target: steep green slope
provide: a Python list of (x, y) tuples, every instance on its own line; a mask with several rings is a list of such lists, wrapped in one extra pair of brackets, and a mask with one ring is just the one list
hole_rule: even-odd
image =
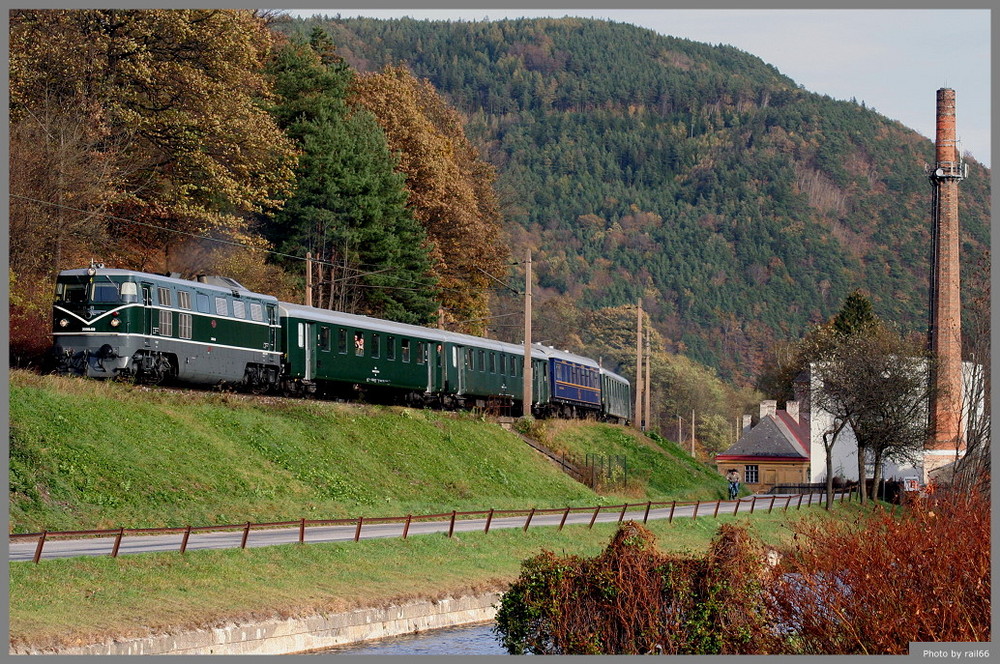
[[(932, 142), (865, 106), (810, 93), (756, 57), (735, 49), (668, 37), (626, 24), (570, 18), (461, 23), (404, 20), (340, 19), (324, 21), (340, 53), (361, 71), (400, 61), (430, 81), (468, 115), (467, 132), (496, 167), (515, 257), (528, 245), (535, 247), (535, 274), (545, 294), (566, 293), (583, 309), (619, 305), (643, 297), (656, 325), (676, 350), (720, 369), (724, 378), (752, 376), (775, 338), (797, 338), (809, 324), (831, 317), (848, 293), (860, 286), (870, 292), (878, 315), (920, 332), (926, 328), (928, 270), (931, 253), (930, 190), (923, 168), (934, 160)], [(969, 178), (962, 184), (963, 266), (968, 305), (988, 269), (990, 172), (972, 159)], [(293, 21), (281, 29), (292, 32), (309, 30), (315, 21)], [(927, 87), (927, 114), (934, 113), (934, 88)], [(538, 323), (545, 338), (553, 336), (543, 315)]]
[[(618, 500), (618, 496), (599, 496), (570, 478), (512, 434), (475, 415), (213, 393), (157, 390), (121, 384), (40, 376), (20, 371), (11, 374), (10, 509), (11, 532), (79, 529), (273, 521), (315, 518), (439, 513), (443, 511), (588, 505)], [(720, 479), (693, 473), (682, 461), (670, 460), (692, 478), (675, 498), (716, 493)], [(601, 429), (582, 437), (604, 436)], [(651, 486), (650, 497), (664, 494)]]

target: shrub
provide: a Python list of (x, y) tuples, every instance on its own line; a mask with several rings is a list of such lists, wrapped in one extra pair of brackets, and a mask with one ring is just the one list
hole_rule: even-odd
[(990, 509), (985, 495), (952, 493), (938, 496), (922, 494), (910, 500), (898, 516), (879, 508), (853, 523), (802, 525), (795, 534), (796, 547), (783, 560), (780, 581), (772, 586), (769, 603), (779, 624), (795, 637), (789, 644), (797, 653), (876, 654), (907, 654), (910, 642), (988, 642), (990, 638)]

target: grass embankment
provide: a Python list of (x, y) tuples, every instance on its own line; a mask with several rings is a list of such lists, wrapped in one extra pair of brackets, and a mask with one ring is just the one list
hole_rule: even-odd
[(10, 406), (10, 532), (197, 525), (364, 516), (394, 516), (470, 510), (576, 506), (617, 503), (627, 500), (690, 500), (722, 497), (724, 480), (677, 450), (661, 450), (643, 436), (622, 427), (582, 422), (551, 422), (538, 427), (551, 445), (578, 453), (628, 454), (630, 485), (602, 496), (572, 480), (513, 434), (475, 414), (189, 391), (168, 391), (114, 383), (43, 376), (17, 371), (11, 373)]
[[(300, 616), (387, 604), (417, 598), (431, 598), (504, 588), (517, 577), (521, 561), (545, 548), (562, 555), (593, 556), (603, 550), (617, 527), (613, 524), (596, 524), (592, 530), (583, 525), (568, 526), (560, 533), (554, 528), (495, 530), (487, 534), (467, 532), (451, 539), (441, 535), (344, 543), (294, 545), (222, 551), (197, 551), (133, 556), (42, 560), (40, 564), (21, 563), (10, 565), (10, 645), (20, 648), (65, 646), (259, 619)], [(843, 504), (830, 515), (818, 507), (740, 515), (649, 522), (648, 527), (656, 536), (659, 549), (702, 556), (720, 523), (736, 521), (749, 524), (764, 541), (777, 546), (791, 538), (790, 521), (802, 518), (822, 519), (854, 516), (860, 508), (855, 504)]]

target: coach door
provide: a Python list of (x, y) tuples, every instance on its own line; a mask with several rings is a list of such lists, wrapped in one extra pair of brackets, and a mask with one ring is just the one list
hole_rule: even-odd
[(315, 323), (309, 322), (298, 322), (298, 344), (304, 353), (303, 358), (303, 380), (313, 380), (316, 373), (316, 364), (317, 360), (316, 351), (316, 344), (317, 340), (316, 335)]

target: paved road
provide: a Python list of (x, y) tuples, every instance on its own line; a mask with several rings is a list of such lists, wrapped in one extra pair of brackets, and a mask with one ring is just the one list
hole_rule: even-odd
[[(47, 538), (44, 544), (42, 559), (110, 555), (116, 539), (112, 536), (81, 539)], [(120, 542), (118, 555), (171, 551), (179, 551), (184, 537), (183, 533), (161, 535), (126, 535)], [(186, 550), (237, 548), (241, 546), (244, 533), (239, 529), (225, 532), (191, 532), (186, 546)], [(246, 543), (246, 547), (259, 547), (299, 542), (299, 527), (251, 530)], [(332, 542), (354, 540), (357, 530), (356, 524), (329, 526), (307, 526), (304, 542)], [(621, 506), (602, 508), (595, 520), (599, 523), (616, 522), (620, 520), (643, 521), (646, 506), (642, 504), (629, 508), (623, 516)], [(383, 524), (379, 523), (363, 524), (360, 538), (369, 539), (403, 536), (404, 522)], [(31, 561), (35, 554), (38, 538), (10, 540), (8, 558), (10, 562)], [(451, 519), (431, 521), (412, 520), (407, 536), (435, 533), (448, 533)], [(736, 501), (721, 501), (718, 514), (749, 514), (753, 497), (746, 497)], [(494, 517), (490, 522), (490, 530), (502, 528), (524, 528), (528, 515), (511, 517)], [(532, 515), (529, 527), (558, 526), (564, 517), (564, 512)], [(454, 533), (485, 530), (486, 522), (484, 518), (456, 519)], [(595, 514), (591, 511), (571, 512), (566, 518), (565, 524), (589, 524)], [(798, 497), (785, 494), (775, 497), (774, 509), (783, 509), (787, 503), (794, 510), (798, 504)], [(676, 505), (673, 518), (690, 518), (694, 515), (695, 505)], [(705, 502), (698, 507), (698, 518), (713, 517), (717, 502)], [(648, 519), (669, 519), (671, 510), (670, 506), (650, 509)], [(761, 496), (756, 499), (755, 511), (766, 511), (771, 505), (771, 496)], [(814, 496), (813, 505), (818, 504), (819, 496)]]

